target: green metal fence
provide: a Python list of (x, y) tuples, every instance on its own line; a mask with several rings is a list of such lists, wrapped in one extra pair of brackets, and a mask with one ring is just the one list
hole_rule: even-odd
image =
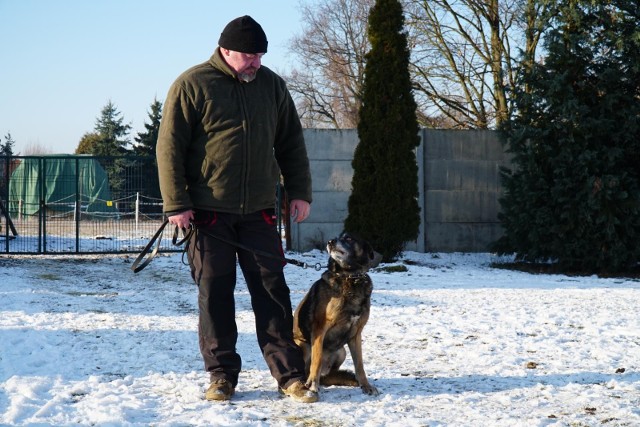
[[(13, 254), (82, 254), (105, 253), (139, 253), (163, 222), (162, 205), (158, 183), (157, 168), (154, 157), (128, 156), (102, 157), (92, 156), (53, 155), (49, 156), (0, 156), (0, 253)], [(283, 209), (277, 209), (279, 231), (285, 240), (287, 235)], [(162, 240), (160, 250), (166, 252), (182, 250), (172, 245), (170, 237)], [(279, 186), (275, 193), (276, 206), (283, 206), (284, 195)]]
[[(0, 161), (0, 210), (0, 252), (15, 254), (98, 253), (139, 252), (163, 221), (162, 204), (158, 187), (157, 170), (153, 158), (128, 156), (116, 157), (70, 156), (1, 156)], [(169, 251), (176, 250), (166, 238), (162, 243), (161, 250)]]

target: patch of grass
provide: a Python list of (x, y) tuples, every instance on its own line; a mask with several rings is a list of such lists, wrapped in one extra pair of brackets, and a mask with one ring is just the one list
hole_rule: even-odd
[(61, 277), (55, 274), (49, 273), (42, 273), (37, 276), (37, 278), (44, 280), (57, 281), (62, 279)]
[(406, 265), (398, 264), (400, 265), (393, 265), (380, 267), (375, 269), (376, 272), (385, 272), (390, 273), (405, 272), (409, 271)]

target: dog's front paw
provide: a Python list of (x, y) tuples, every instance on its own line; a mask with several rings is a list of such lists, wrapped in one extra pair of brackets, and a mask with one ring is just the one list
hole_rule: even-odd
[(361, 388), (363, 392), (363, 393), (374, 396), (378, 396), (380, 393), (378, 389), (376, 387), (369, 384), (365, 385), (362, 385)]
[(310, 390), (317, 393), (318, 391), (318, 385), (316, 381), (308, 380), (305, 384), (306, 387)]

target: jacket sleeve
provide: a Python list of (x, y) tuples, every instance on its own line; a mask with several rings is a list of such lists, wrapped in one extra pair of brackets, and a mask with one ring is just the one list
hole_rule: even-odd
[(192, 137), (192, 124), (195, 119), (193, 104), (183, 84), (178, 80), (171, 87), (168, 93), (163, 110), (163, 115), (160, 126), (156, 150), (160, 188), (163, 201), (163, 212), (183, 211), (194, 207), (187, 191), (186, 160), (189, 145)]
[(290, 199), (300, 199), (312, 203), (312, 183), (309, 162), (301, 123), (289, 91), (283, 86), (283, 97), (279, 105), (279, 111), (275, 145), (274, 143), (275, 156), (281, 171), (284, 186)]

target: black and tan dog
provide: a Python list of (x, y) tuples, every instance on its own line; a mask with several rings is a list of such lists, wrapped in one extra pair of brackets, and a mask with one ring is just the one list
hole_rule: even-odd
[[(318, 391), (318, 384), (325, 385), (360, 386), (365, 394), (378, 395), (378, 390), (368, 382), (363, 365), (362, 342), (362, 331), (369, 318), (371, 297), (373, 287), (371, 279), (366, 272), (379, 262), (379, 256), (367, 242), (352, 234), (343, 233), (336, 239), (330, 240), (327, 245), (329, 255), (328, 268), (319, 280), (314, 283), (297, 308), (294, 314), (294, 338), (304, 355), (307, 374), (307, 386), (314, 391)], [(348, 345), (355, 369), (355, 373), (339, 369), (346, 357), (345, 345)]]

